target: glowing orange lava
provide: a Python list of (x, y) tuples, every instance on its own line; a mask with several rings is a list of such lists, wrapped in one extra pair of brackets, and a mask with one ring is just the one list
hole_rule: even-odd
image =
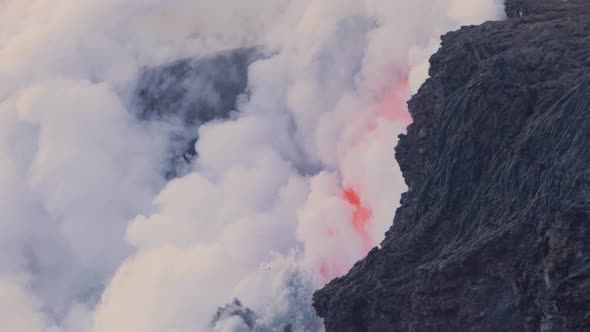
[(350, 188), (346, 188), (343, 192), (343, 196), (346, 201), (353, 206), (352, 223), (353, 227), (355, 231), (363, 241), (363, 248), (367, 253), (371, 248), (371, 240), (369, 235), (367, 231), (367, 227), (371, 221), (372, 213), (370, 209), (363, 206), (358, 194), (354, 189)]
[[(401, 73), (394, 76), (384, 89), (374, 96), (375, 104), (366, 112), (367, 118), (358, 126), (352, 125), (353, 130), (349, 136), (344, 136), (339, 146), (343, 147), (342, 154), (347, 157), (343, 162), (349, 162), (358, 158), (350, 158), (352, 153), (358, 153), (363, 149), (356, 149), (361, 145), (374, 135), (378, 135), (377, 129), (386, 123), (393, 123), (403, 125), (409, 125), (412, 121), (406, 103), (410, 96), (409, 83), (406, 74)], [(362, 200), (357, 189), (346, 185), (342, 190), (342, 197), (352, 208), (352, 214), (350, 220), (355, 234), (362, 242), (363, 256), (367, 254), (374, 245), (369, 230), (373, 217), (373, 213), (366, 200)], [(326, 282), (345, 273), (348, 268), (347, 261), (334, 257), (324, 257), (319, 265), (319, 273)], [(328, 239), (339, 238), (338, 229), (327, 226), (324, 231)]]

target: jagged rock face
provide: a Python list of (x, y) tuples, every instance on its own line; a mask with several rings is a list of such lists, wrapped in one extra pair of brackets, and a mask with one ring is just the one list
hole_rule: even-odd
[(184, 59), (161, 67), (147, 68), (140, 75), (136, 89), (134, 104), (138, 117), (145, 120), (176, 122), (175, 129), (171, 135), (171, 149), (170, 164), (165, 171), (169, 179), (177, 176), (179, 165), (189, 163), (196, 153), (194, 145), (197, 139), (198, 127), (202, 124), (215, 119), (227, 119), (235, 109), (240, 97), (245, 93), (248, 83), (248, 66), (254, 61), (261, 58), (261, 51), (256, 48), (243, 48), (221, 52), (202, 58)]
[(528, 15), (546, 15), (551, 12), (564, 12), (574, 10), (579, 6), (584, 7), (587, 0), (506, 0), (505, 2), (507, 15), (512, 18), (517, 17), (522, 17)]
[[(410, 190), (402, 196), (400, 207), (380, 249), (374, 249), (345, 276), (333, 281), (314, 295), (314, 306), (330, 331), (590, 331), (590, 1), (508, 1), (507, 11), (511, 19), (463, 28), (443, 36), (441, 50), (431, 58), (430, 78), (408, 104), (414, 121), (399, 141), (396, 156)], [(522, 15), (515, 14), (515, 8), (522, 8)]]

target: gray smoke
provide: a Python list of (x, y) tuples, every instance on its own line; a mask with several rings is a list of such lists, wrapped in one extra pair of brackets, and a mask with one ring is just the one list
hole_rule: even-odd
[[(310, 306), (311, 294), (328, 280), (347, 271), (370, 247), (378, 245), (391, 220), (404, 183), (392, 155), (395, 138), (410, 121), (404, 102), (427, 76), (427, 56), (437, 48), (440, 34), (463, 25), (501, 17), (502, 3), (494, 0), (418, 0), (413, 2), (382, 0), (217, 0), (0, 0), (0, 317), (3, 332), (123, 332), (279, 330), (304, 331), (321, 330), (321, 323)], [(212, 323), (216, 310), (236, 297), (243, 304), (222, 314)], [(249, 54), (252, 47), (263, 50), (261, 57), (240, 54), (240, 49)]]

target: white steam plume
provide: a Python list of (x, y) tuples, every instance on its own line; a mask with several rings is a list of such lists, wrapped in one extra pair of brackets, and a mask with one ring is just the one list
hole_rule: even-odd
[[(427, 57), (437, 49), (440, 34), (460, 26), (503, 17), (501, 1), (427, 0), (405, 1), (377, 0), (221, 0), (213, 2), (202, 0), (0, 0), (0, 320), (6, 332), (247, 331), (280, 331), (288, 324), (294, 332), (320, 330), (322, 325), (310, 306), (311, 293), (326, 282), (345, 272), (372, 247), (378, 245), (390, 225), (404, 182), (392, 156), (396, 137), (411, 122), (404, 103), (428, 75)], [(161, 171), (166, 157), (168, 125), (140, 123), (133, 115), (129, 98), (140, 68), (250, 45), (263, 45), (273, 55), (249, 65), (249, 98), (240, 104), (236, 117), (200, 126), (197, 146), (198, 158), (187, 175), (166, 183)], [(233, 314), (211, 323), (217, 309), (235, 297), (252, 310), (253, 323)]]

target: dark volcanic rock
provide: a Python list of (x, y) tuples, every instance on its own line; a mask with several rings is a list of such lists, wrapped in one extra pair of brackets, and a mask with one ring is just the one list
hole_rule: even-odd
[(410, 190), (402, 196), (400, 207), (380, 249), (374, 249), (345, 276), (333, 281), (314, 295), (314, 306), (330, 331), (590, 331), (590, 1), (509, 1), (507, 11), (511, 19), (467, 27), (443, 36), (441, 50), (431, 58), (431, 77), (408, 104), (414, 121), (399, 141), (396, 156)]
[(256, 315), (250, 308), (244, 307), (238, 299), (234, 299), (232, 303), (218, 309), (210, 325), (213, 329), (220, 323), (226, 320), (234, 317), (249, 329), (253, 329), (255, 324), (256, 319)]
[(140, 118), (147, 120), (162, 120), (176, 123), (176, 129), (172, 134), (172, 142), (170, 166), (166, 170), (168, 178), (177, 176), (177, 163), (186, 164), (195, 156), (196, 152), (194, 146), (197, 136), (198, 127), (203, 123), (216, 119), (228, 118), (235, 109), (240, 97), (246, 90), (248, 83), (248, 66), (254, 61), (261, 58), (261, 52), (256, 48), (242, 48), (218, 53), (204, 58), (185, 59), (160, 67), (145, 69), (140, 76), (136, 90), (134, 104)]

